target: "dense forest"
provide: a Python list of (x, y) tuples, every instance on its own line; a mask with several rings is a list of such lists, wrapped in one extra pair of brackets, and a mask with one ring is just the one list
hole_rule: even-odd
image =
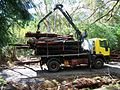
[[(119, 0), (1, 0), (0, 3), (0, 24), (1, 22), (0, 28), (1, 32), (0, 33), (0, 51), (2, 54), (2, 49), (11, 43), (13, 44), (16, 43), (24, 43), (25, 40), (24, 35), (27, 31), (35, 32), (37, 28), (37, 24), (41, 18), (54, 8), (55, 4), (56, 4), (60, 3), (64, 5), (65, 10), (67, 10), (71, 16), (77, 27), (82, 31), (86, 30), (88, 34), (88, 38), (98, 37), (99, 38), (106, 38), (109, 40), (109, 44), (111, 49), (120, 49), (120, 4)], [(44, 21), (40, 28), (41, 33), (42, 32), (53, 32), (61, 34), (74, 34), (74, 30), (73, 29), (67, 21), (62, 15), (59, 11), (55, 11), (51, 16)], [(31, 8), (33, 11), (29, 12)]]

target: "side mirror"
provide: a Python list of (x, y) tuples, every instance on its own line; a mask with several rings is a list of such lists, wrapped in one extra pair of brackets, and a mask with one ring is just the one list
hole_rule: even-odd
[(108, 46), (107, 41), (103, 42), (105, 43), (105, 50), (108, 51)]

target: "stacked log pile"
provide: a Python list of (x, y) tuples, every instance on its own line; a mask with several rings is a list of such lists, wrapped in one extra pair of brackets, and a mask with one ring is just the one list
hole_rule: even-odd
[(27, 34), (26, 32), (26, 37), (29, 37), (30, 38), (27, 43), (30, 47), (30, 48), (35, 49), (35, 54), (38, 55), (50, 55), (65, 54), (78, 54), (81, 50), (81, 45), (79, 41), (75, 41), (73, 38), (73, 36), (69, 35), (62, 35), (47, 33), (42, 33), (38, 32), (34, 33), (28, 32)]
[(62, 41), (56, 42), (51, 41), (53, 42), (37, 42), (36, 45), (37, 46), (36, 49), (37, 47), (36, 55), (48, 55), (46, 54), (50, 55), (65, 54), (77, 54), (79, 50), (79, 45), (78, 47), (79, 42), (75, 41), (67, 42)]
[(111, 51), (111, 60), (116, 62), (120, 62), (120, 50), (115, 50)]
[(119, 90), (120, 88), (120, 80), (116, 79), (111, 79), (108, 77), (104, 76), (102, 77), (86, 78), (79, 78), (71, 80), (72, 81), (66, 80), (61, 82), (54, 79), (53, 80), (43, 79), (41, 80), (43, 81), (37, 82), (32, 82), (34, 83), (30, 82), (29, 83), (27, 82), (26, 84), (24, 80), (24, 83), (17, 82), (19, 83), (13, 82), (9, 82), (1, 88), (5, 88), (2, 90), (5, 90), (9, 88), (9, 90), (80, 90), (78, 89), (86, 90), (86, 88), (88, 88), (93, 89), (102, 87), (104, 85), (115, 85), (119, 86), (114, 88), (117, 88), (114, 90)]

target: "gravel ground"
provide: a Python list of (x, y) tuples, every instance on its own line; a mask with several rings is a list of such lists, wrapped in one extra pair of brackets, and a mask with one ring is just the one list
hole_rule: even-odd
[[(62, 69), (58, 72), (50, 72), (46, 70), (41, 70), (39, 65), (30, 65), (29, 67), (27, 66), (17, 66), (10, 68), (12, 69), (7, 69), (3, 70), (0, 72), (0, 76), (2, 76), (8, 81), (12, 81), (10, 80), (14, 81), (17, 80), (15, 81), (19, 81), (19, 79), (24, 78), (39, 78), (54, 79), (58, 79), (62, 78), (60, 79), (64, 78), (63, 79), (67, 78), (71, 77), (69, 78), (84, 77), (88, 77), (99, 76), (108, 75), (108, 76), (120, 78), (120, 66), (113, 64), (115, 65), (107, 64), (101, 69), (90, 69), (87, 67), (82, 67), (70, 68), (66, 68)], [(47, 69), (45, 65), (44, 67), (46, 69)]]
[(107, 75), (114, 77), (116, 77), (120, 78), (120, 68), (118, 68), (107, 66), (105, 66), (101, 69), (90, 69), (86, 67), (82, 67), (70, 68), (66, 68), (62, 70), (61, 70), (58, 72), (54, 72), (42, 71), (38, 70), (37, 73), (38, 77), (43, 77), (46, 78), (44, 77), (49, 78), (61, 78), (66, 77), (64, 78), (69, 77), (92, 77), (98, 75), (98, 76)]
[[(105, 65), (102, 69), (89, 69), (88, 67), (84, 67), (68, 68), (63, 69), (58, 72), (50, 72), (46, 70), (41, 70), (39, 65), (32, 65), (30, 66), (17, 66), (10, 68), (12, 69), (7, 69), (3, 70), (0, 72), (0, 76), (3, 76), (6, 80), (8, 83), (0, 87), (0, 90), (68, 90), (69, 87), (70, 88), (75, 88), (74, 86), (78, 85), (78, 86), (82, 85), (81, 87), (88, 88), (88, 86), (87, 87), (83, 85), (92, 85), (90, 84), (93, 83), (92, 86), (89, 86), (89, 88), (94, 88), (91, 90), (105, 90), (107, 87), (112, 88), (107, 90), (113, 90), (115, 88), (114, 90), (120, 90), (119, 89), (119, 85), (117, 84), (115, 84), (115, 86), (109, 86), (106, 82), (108, 83), (113, 82), (114, 83), (120, 80), (120, 68), (118, 67), (114, 67), (109, 65)], [(91, 79), (94, 77), (94, 78), (98, 78), (98, 80), (95, 82), (97, 83), (99, 79), (99, 81), (102, 81), (98, 83), (100, 84), (96, 84), (95, 83), (95, 87), (94, 84), (95, 80)], [(77, 81), (80, 80), (81, 82), (81, 83)], [(85, 89), (80, 89), (83, 90), (87, 90)], [(69, 89), (69, 90), (73, 90), (73, 89)], [(111, 82), (111, 80), (112, 80), (114, 81)], [(44, 67), (44, 68), (48, 69), (45, 67)], [(117, 88), (116, 85), (117, 85), (118, 85)], [(74, 89), (74, 90), (78, 90), (76, 89)], [(103, 82), (104, 80), (104, 84)], [(73, 83), (74, 81), (74, 85)], [(103, 83), (103, 87), (102, 85)], [(87, 78), (84, 78), (85, 77)], [(113, 78), (115, 79), (112, 79)], [(106, 85), (108, 86), (105, 86)], [(18, 89), (15, 89), (16, 88)]]

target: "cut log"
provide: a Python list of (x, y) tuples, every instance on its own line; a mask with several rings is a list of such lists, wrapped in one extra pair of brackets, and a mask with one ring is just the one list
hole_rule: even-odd
[(28, 64), (35, 63), (39, 63), (41, 61), (39, 60), (30, 60), (32, 61), (28, 60), (30, 61), (16, 61), (15, 62), (14, 61), (15, 65), (19, 65)]

